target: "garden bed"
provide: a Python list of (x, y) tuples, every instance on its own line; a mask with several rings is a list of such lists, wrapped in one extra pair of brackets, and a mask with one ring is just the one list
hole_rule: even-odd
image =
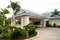
[(31, 23), (27, 25), (22, 29), (22, 28), (11, 27), (10, 25), (5, 25), (7, 26), (0, 27), (0, 40), (22, 40), (33, 37), (37, 35), (37, 32), (34, 30), (36, 30), (35, 26)]
[(26, 35), (25, 37), (19, 36), (15, 38), (9, 39), (5, 38), (1, 38), (0, 40), (22, 40), (26, 39), (31, 38), (37, 35), (37, 31), (34, 35), (31, 35), (27, 37)]

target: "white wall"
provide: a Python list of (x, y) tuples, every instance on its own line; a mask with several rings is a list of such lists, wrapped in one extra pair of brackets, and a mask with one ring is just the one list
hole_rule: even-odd
[(24, 21), (23, 19), (24, 23), (23, 21), (25, 27), (27, 25), (30, 23), (29, 20), (29, 16), (25, 16), (23, 17)]
[(24, 25), (25, 26), (29, 24), (30, 23), (29, 18), (29, 16), (25, 16), (21, 17), (21, 27), (22, 29)]
[(54, 25), (52, 24), (56, 23), (56, 25), (60, 25), (60, 19), (50, 19), (49, 22), (49, 24)]

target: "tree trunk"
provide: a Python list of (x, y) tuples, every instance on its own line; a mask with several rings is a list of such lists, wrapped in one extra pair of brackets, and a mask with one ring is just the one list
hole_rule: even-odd
[(5, 20), (3, 20), (3, 26), (5, 26)]
[(4, 19), (3, 20), (3, 26), (5, 26), (5, 15), (3, 14), (4, 18), (3, 16)]
[(27, 39), (29, 37), (28, 30), (27, 32)]
[(14, 24), (14, 28), (16, 25), (16, 21), (15, 14), (16, 10), (13, 11), (14, 15), (13, 18)]

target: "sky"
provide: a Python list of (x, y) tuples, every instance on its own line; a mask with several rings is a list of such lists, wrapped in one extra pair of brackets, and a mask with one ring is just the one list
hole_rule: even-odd
[[(22, 9), (24, 9), (32, 11), (40, 14), (53, 11), (55, 9), (56, 9), (60, 10), (60, 0), (11, 0), (13, 1), (17, 2), (15, 1), (21, 2), (19, 3)], [(9, 6), (10, 0), (0, 0), (0, 8), (3, 8), (7, 7), (8, 4)], [(11, 8), (9, 9), (11, 14), (7, 15), (8, 17), (12, 17), (10, 16), (14, 13), (13, 12)]]

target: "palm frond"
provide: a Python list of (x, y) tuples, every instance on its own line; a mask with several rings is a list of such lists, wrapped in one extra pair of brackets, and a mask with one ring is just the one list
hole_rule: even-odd
[(1, 9), (4, 14), (6, 14), (10, 12), (5, 8), (6, 9)]
[(54, 16), (59, 15), (60, 12), (59, 11), (58, 12), (56, 8), (52, 13), (51, 11), (52, 15), (50, 16)]

